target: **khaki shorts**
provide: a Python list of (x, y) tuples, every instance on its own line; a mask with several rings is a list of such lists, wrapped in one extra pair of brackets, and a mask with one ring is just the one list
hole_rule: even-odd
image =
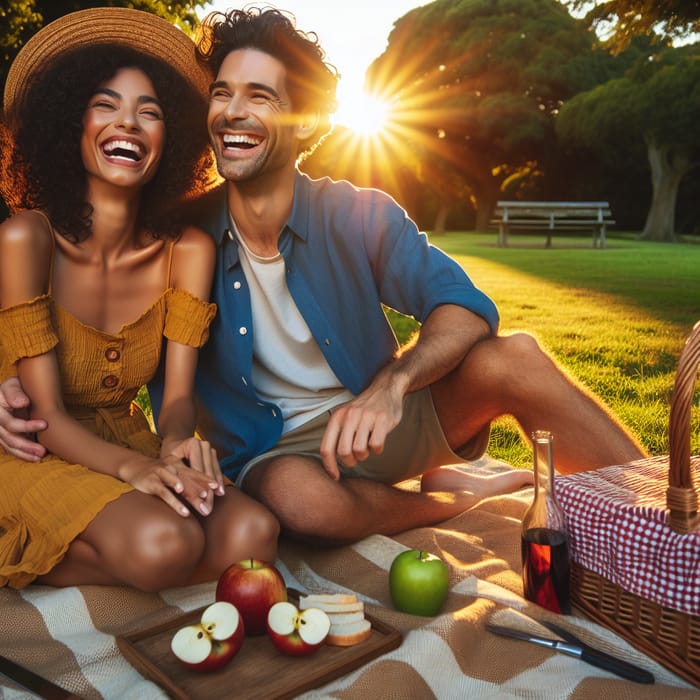
[[(362, 477), (389, 484), (394, 484), (440, 466), (479, 459), (487, 449), (490, 433), (489, 424), (457, 453), (449, 447), (435, 412), (429, 387), (406, 396), (401, 423), (388, 435), (384, 451), (379, 455), (372, 454), (353, 468), (339, 466), (342, 477)], [(282, 436), (275, 448), (254, 458), (244, 465), (236, 480), (236, 484), (241, 487), (248, 472), (258, 464), (277, 456), (295, 454), (320, 460), (320, 444), (331, 413), (326, 412), (316, 418)]]

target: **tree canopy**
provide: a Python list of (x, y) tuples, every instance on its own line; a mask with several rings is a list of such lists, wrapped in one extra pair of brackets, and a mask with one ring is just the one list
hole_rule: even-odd
[(685, 38), (692, 34), (700, 32), (700, 0), (656, 0), (652, 3), (647, 0), (603, 0), (593, 3), (589, 0), (561, 0), (573, 11), (585, 11), (585, 20), (594, 29), (601, 29), (606, 34), (606, 45), (617, 52), (627, 47), (633, 38), (639, 36), (655, 37), (668, 45), (675, 39)]
[(563, 103), (579, 91), (589, 89), (615, 74), (610, 54), (595, 48), (595, 36), (557, 0), (437, 0), (411, 11), (397, 21), (389, 37), (387, 49), (371, 66), (366, 79), (371, 92), (392, 104), (392, 125), (399, 153), (408, 151), (424, 182), (447, 199), (467, 190), (477, 210), (477, 228), (485, 229), (504, 182), (535, 171), (547, 159), (554, 131), (553, 121)]
[(693, 168), (700, 165), (700, 133), (697, 128), (700, 118), (700, 46), (680, 49), (669, 49), (652, 61), (644, 60), (624, 77), (607, 83), (576, 96), (564, 106), (557, 121), (557, 132), (563, 142), (592, 150), (603, 162), (612, 160), (631, 161), (640, 149), (646, 150), (651, 177), (653, 197), (641, 238), (671, 242), (676, 239), (675, 216), (677, 194), (682, 178)]

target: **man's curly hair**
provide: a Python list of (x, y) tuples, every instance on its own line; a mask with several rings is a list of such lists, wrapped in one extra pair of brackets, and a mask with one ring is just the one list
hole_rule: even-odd
[(99, 85), (112, 78), (121, 67), (138, 67), (149, 76), (163, 109), (166, 132), (164, 151), (156, 174), (142, 191), (139, 209), (139, 224), (155, 237), (176, 237), (183, 225), (182, 208), (185, 202), (211, 185), (215, 177), (212, 154), (206, 129), (206, 102), (173, 68), (158, 60), (120, 46), (95, 46), (81, 49), (59, 57), (36, 80), (19, 113), (14, 115), (10, 124), (3, 125), (2, 142), (1, 193), (11, 211), (39, 208), (46, 213), (57, 231), (71, 241), (80, 242), (90, 235), (92, 208), (86, 200), (86, 173), (81, 154), (82, 119), (89, 101)]
[(287, 87), (294, 110), (299, 113), (312, 112), (319, 114), (319, 123), (314, 133), (300, 144), (300, 154), (309, 155), (331, 129), (330, 116), (337, 108), (336, 93), (339, 75), (335, 67), (327, 61), (316, 34), (304, 32), (296, 28), (294, 18), (274, 8), (249, 8), (245, 10), (233, 10), (210, 13), (203, 21), (197, 46), (200, 59), (207, 64), (212, 73), (216, 75), (227, 55), (232, 51), (249, 48), (258, 50), (274, 57), (286, 67)]

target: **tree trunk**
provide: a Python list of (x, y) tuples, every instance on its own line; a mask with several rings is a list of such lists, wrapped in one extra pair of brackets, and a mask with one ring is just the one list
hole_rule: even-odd
[(449, 204), (445, 200), (440, 200), (439, 208), (436, 217), (433, 232), (437, 234), (441, 234), (445, 232), (446, 223), (450, 210)]
[(652, 201), (644, 228), (640, 236), (641, 239), (665, 242), (673, 242), (677, 240), (675, 229), (675, 212), (678, 189), (683, 176), (691, 166), (691, 159), (684, 153), (673, 152), (673, 148), (658, 146), (648, 140), (648, 157), (651, 169), (653, 192)]
[(491, 219), (501, 191), (500, 189), (503, 179), (491, 177), (486, 181), (479, 182), (479, 188), (474, 188), (476, 196), (476, 231), (481, 232), (488, 232)]

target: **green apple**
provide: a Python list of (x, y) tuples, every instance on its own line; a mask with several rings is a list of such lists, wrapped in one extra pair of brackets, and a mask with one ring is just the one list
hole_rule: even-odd
[(398, 610), (416, 615), (427, 616), (436, 616), (441, 609), (446, 599), (449, 588), (448, 568), (442, 559), (430, 553), (417, 550), (408, 550), (396, 556), (392, 563), (389, 574), (389, 583), (391, 595), (394, 605)]

